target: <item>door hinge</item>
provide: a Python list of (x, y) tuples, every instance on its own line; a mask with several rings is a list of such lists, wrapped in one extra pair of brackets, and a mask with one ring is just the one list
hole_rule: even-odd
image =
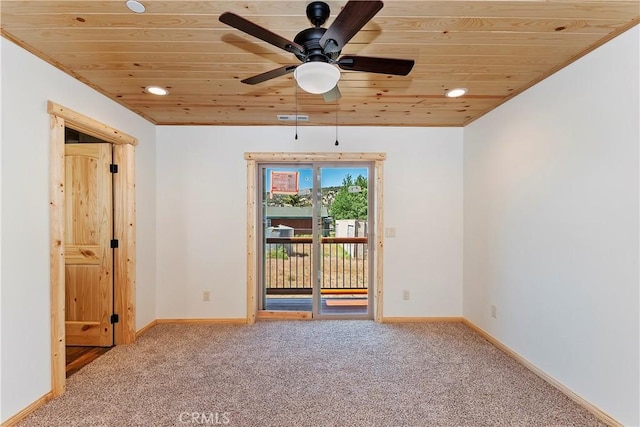
[(112, 239), (110, 245), (111, 248), (114, 249), (119, 247), (119, 243), (118, 239)]
[(119, 322), (119, 315), (117, 314), (112, 314), (110, 318), (111, 325)]
[(118, 173), (118, 165), (116, 164), (110, 164), (110, 166), (109, 168), (111, 173)]

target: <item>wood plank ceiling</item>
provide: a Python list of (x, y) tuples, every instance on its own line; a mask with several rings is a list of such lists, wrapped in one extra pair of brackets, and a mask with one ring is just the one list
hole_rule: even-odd
[[(343, 49), (342, 54), (415, 59), (415, 67), (407, 77), (343, 71), (339, 85), (343, 97), (338, 102), (325, 103), (320, 95), (312, 95), (296, 89), (292, 74), (253, 86), (240, 83), (244, 78), (299, 61), (291, 54), (218, 22), (219, 15), (226, 11), (234, 12), (290, 40), (301, 30), (311, 26), (304, 13), (308, 0), (216, 1), (141, 0), (147, 13), (135, 14), (125, 6), (125, 0), (97, 1), (25, 1), (1, 0), (0, 11), (2, 35), (156, 124), (233, 125), (278, 125), (277, 114), (292, 114), (297, 113), (310, 115), (308, 125), (335, 125), (336, 119), (340, 125), (437, 126), (464, 126), (571, 62), (640, 22), (639, 0), (580, 1), (574, 0), (498, 0), (386, 1), (384, 7)], [(466, 96), (452, 100), (443, 96), (446, 89), (465, 86), (469, 91)], [(168, 87), (171, 93), (163, 98), (145, 93), (144, 88), (149, 85)], [(328, 1), (332, 12), (327, 27), (347, 1)]]

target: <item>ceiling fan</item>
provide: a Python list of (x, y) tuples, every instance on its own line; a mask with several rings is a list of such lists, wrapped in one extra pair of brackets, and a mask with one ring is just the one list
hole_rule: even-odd
[(300, 60), (303, 64), (288, 65), (244, 79), (242, 83), (253, 85), (294, 72), (294, 77), (298, 85), (307, 92), (323, 95), (325, 101), (332, 101), (341, 97), (337, 84), (340, 77), (340, 72), (337, 67), (347, 70), (396, 75), (408, 75), (414, 64), (414, 60), (346, 55), (340, 56), (342, 49), (365, 24), (370, 21), (383, 6), (383, 1), (349, 0), (330, 26), (326, 28), (321, 27), (330, 15), (330, 7), (323, 1), (313, 1), (307, 5), (306, 14), (313, 27), (300, 31), (291, 41), (231, 12), (225, 12), (218, 18), (221, 22), (293, 54)]

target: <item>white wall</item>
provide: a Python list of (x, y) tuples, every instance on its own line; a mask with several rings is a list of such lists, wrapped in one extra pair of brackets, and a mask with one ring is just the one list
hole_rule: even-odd
[(49, 117), (46, 110), (47, 100), (51, 100), (137, 137), (140, 142), (136, 150), (138, 226), (137, 235), (138, 254), (137, 307), (137, 325), (141, 326), (155, 319), (155, 130), (153, 125), (6, 40), (1, 38), (2, 67), (1, 82), (2, 91), (1, 176), (2, 187), (1, 202), (2, 209), (1, 276), (1, 381), (0, 420), (4, 421), (51, 390), (51, 371), (49, 243)]
[[(156, 319), (156, 248), (157, 244), (156, 235), (156, 162), (155, 125), (149, 133), (149, 123), (143, 120), (144, 131), (133, 131), (128, 133), (137, 137), (139, 142), (135, 149), (136, 185), (136, 309), (135, 317), (137, 331)], [(111, 126), (123, 130), (116, 125)]]
[[(639, 425), (639, 186), (640, 99), (639, 30), (637, 26), (465, 128), (464, 137), (464, 313), (466, 317), (587, 400), (627, 425)], [(490, 305), (497, 306), (497, 318), (490, 317)]]
[[(246, 316), (246, 169), (245, 152), (333, 152), (344, 151), (386, 152), (389, 158), (384, 163), (384, 227), (396, 227), (397, 238), (385, 240), (384, 291), (384, 316), (460, 316), (462, 312), (462, 128), (339, 128), (340, 147), (334, 146), (335, 127), (300, 127), (296, 142), (293, 126), (251, 127), (160, 127), (157, 131), (158, 281), (157, 306), (158, 318), (242, 318)], [(202, 290), (211, 291), (211, 302), (202, 302)], [(403, 289), (410, 290), (411, 300), (402, 302)]]

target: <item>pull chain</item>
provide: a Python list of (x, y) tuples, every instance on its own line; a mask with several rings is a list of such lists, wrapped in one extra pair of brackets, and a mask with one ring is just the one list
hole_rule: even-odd
[(339, 145), (338, 136), (338, 105), (339, 107), (338, 101), (336, 101), (335, 120), (335, 134), (336, 138), (335, 142), (335, 146), (337, 146)]
[(295, 89), (294, 93), (295, 101), (295, 140), (298, 140), (298, 106), (297, 87), (298, 87), (296, 82), (294, 78), (294, 83)]

